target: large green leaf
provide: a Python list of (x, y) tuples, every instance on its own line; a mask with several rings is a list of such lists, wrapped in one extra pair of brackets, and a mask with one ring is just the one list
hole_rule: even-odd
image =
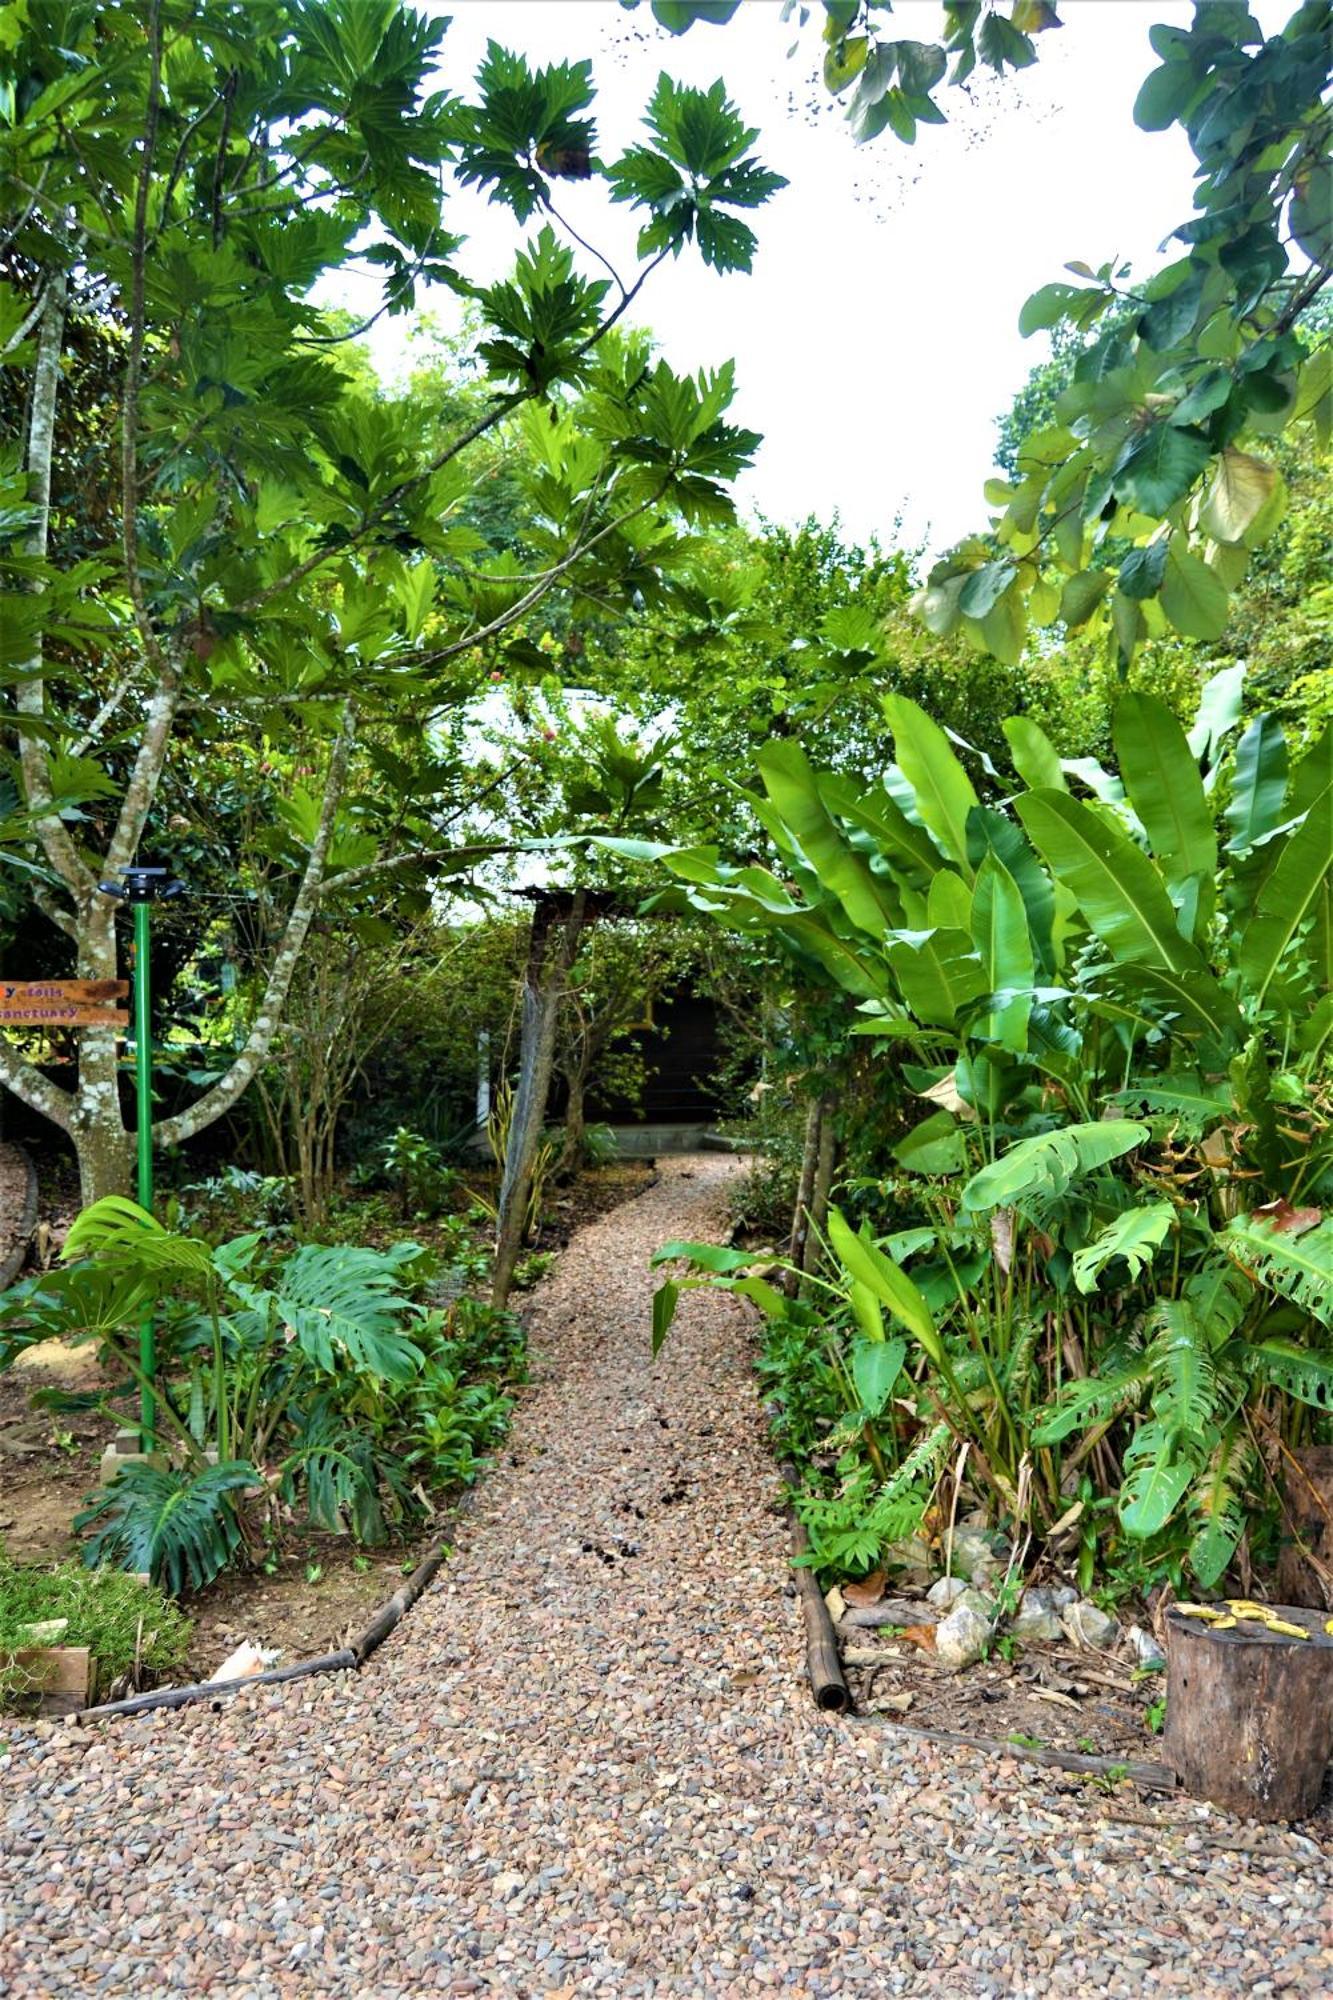
[(829, 1209), (829, 1235), (836, 1254), (848, 1275), (863, 1285), (915, 1336), (930, 1359), (937, 1360), (943, 1348), (933, 1317), (919, 1289), (896, 1264), (892, 1263), (866, 1236), (854, 1232), (838, 1208)]
[(935, 834), (951, 858), (971, 877), (966, 832), (968, 814), (979, 802), (973, 785), (942, 729), (922, 709), (904, 696), (890, 694), (883, 697), (883, 708), (893, 733), (898, 764), (912, 787), (921, 821)]
[(886, 954), (904, 1001), (918, 1019), (929, 1025), (955, 1027), (963, 1010), (987, 991), (986, 977), (969, 935), (960, 929), (941, 928), (915, 932), (894, 933)]
[(906, 1354), (906, 1344), (903, 1340), (863, 1339), (855, 1342), (852, 1351), (851, 1371), (854, 1385), (863, 1410), (873, 1418), (881, 1414), (901, 1374)]
[(1333, 1215), (1310, 1228), (1298, 1232), (1277, 1218), (1251, 1214), (1233, 1219), (1221, 1236), (1222, 1247), (1240, 1264), (1241, 1269), (1329, 1327), (1333, 1327)]
[(1086, 1294), (1096, 1290), (1102, 1273), (1108, 1264), (1117, 1259), (1125, 1260), (1131, 1282), (1136, 1282), (1151, 1265), (1156, 1250), (1165, 1239), (1172, 1225), (1175, 1212), (1170, 1202), (1156, 1202), (1123, 1211), (1092, 1242), (1076, 1253), (1073, 1259), (1073, 1275), (1079, 1291)]
[(1202, 763), (1215, 757), (1225, 736), (1233, 729), (1241, 716), (1245, 665), (1240, 663), (1218, 670), (1204, 685), (1194, 720), (1188, 733), (1190, 753)]
[(853, 849), (831, 818), (820, 795), (818, 780), (802, 750), (788, 738), (766, 744), (758, 758), (761, 777), (772, 803), (825, 889), (837, 898), (854, 925), (878, 938), (897, 920), (893, 898), (883, 881), (874, 875), (863, 856)]
[(1121, 1491), (1118, 1506), (1119, 1517), (1126, 1532), (1137, 1539), (1146, 1539), (1160, 1532), (1171, 1518), (1190, 1486), (1196, 1468), (1188, 1457), (1172, 1458), (1170, 1444), (1163, 1441), (1131, 1467)]
[(209, 1467), (199, 1474), (133, 1462), (124, 1467), (75, 1519), (75, 1529), (92, 1531), (84, 1547), (85, 1560), (91, 1565), (110, 1564), (135, 1573), (147, 1573), (173, 1595), (205, 1587), (225, 1567), (242, 1540), (233, 1496), (262, 1482), (262, 1475), (249, 1463), (234, 1461)]
[(1333, 861), (1333, 784), (1314, 799), (1302, 824), (1286, 838), (1260, 892), (1257, 906), (1239, 944), (1239, 965), (1256, 1004), (1261, 1004), (1284, 956), (1306, 922), (1316, 914), (1319, 899)]
[(1103, 1354), (1097, 1376), (1069, 1382), (1045, 1408), (1036, 1414), (1031, 1440), (1038, 1447), (1059, 1442), (1072, 1433), (1103, 1424), (1139, 1402), (1149, 1382), (1151, 1373), (1145, 1354), (1127, 1355), (1123, 1349)]
[(1218, 572), (1189, 550), (1182, 537), (1173, 537), (1169, 546), (1165, 571), (1159, 596), (1161, 605), (1172, 625), (1184, 636), (1202, 640), (1218, 640), (1226, 629), (1229, 607), (1228, 590)]
[(126, 1197), (105, 1196), (82, 1211), (71, 1226), (61, 1253), (65, 1260), (93, 1254), (121, 1269), (161, 1283), (174, 1277), (207, 1278), (212, 1268), (212, 1254), (206, 1242), (168, 1231), (155, 1217)]
[(406, 1384), (420, 1372), (424, 1357), (421, 1349), (401, 1330), (420, 1310), (400, 1292), (401, 1267), (394, 1255), (359, 1246), (326, 1246), (306, 1244), (285, 1261), (274, 1291), (233, 1279), (230, 1288), (243, 1309), (235, 1316), (237, 1324), (257, 1332), (273, 1323), (282, 1328), (314, 1365), (329, 1376), (351, 1368), (389, 1383)]
[(1083, 803), (1055, 790), (1041, 790), (1019, 797), (1015, 806), (1030, 837), (1056, 876), (1070, 888), (1086, 921), (1118, 962), (1162, 966), (1179, 973), (1203, 973), (1206, 969), (1198, 950), (1180, 935), (1172, 902), (1157, 868), (1132, 841)]
[(1066, 789), (1058, 754), (1043, 730), (1028, 716), (1015, 716), (1004, 720), (1003, 729), (1009, 744), (1014, 767), (1029, 789)]
[(1072, 1186), (1098, 1168), (1142, 1145), (1149, 1137), (1148, 1127), (1135, 1120), (1101, 1120), (1069, 1125), (1021, 1140), (977, 1173), (963, 1190), (962, 1205), (973, 1214), (997, 1207), (1011, 1207), (1035, 1198), (1041, 1205), (1064, 1195)]
[(1247, 1344), (1242, 1361), (1249, 1372), (1302, 1403), (1325, 1412), (1333, 1412), (1333, 1355), (1316, 1352), (1293, 1341), (1273, 1337)]
[(983, 1032), (1017, 1053), (1025, 1052), (1035, 976), (1035, 960), (1026, 907), (1016, 882), (993, 852), (988, 852), (977, 873), (971, 912), (972, 934), (991, 993), (1009, 995), (990, 1015)]
[(830, 811), (874, 836), (892, 869), (914, 886), (924, 879), (927, 883), (941, 864), (941, 855), (924, 826), (914, 823), (883, 787), (861, 794), (845, 781), (828, 774), (820, 774), (820, 791)]
[(1113, 735), (1128, 799), (1145, 829), (1151, 847), (1169, 886), (1176, 891), (1189, 877), (1211, 878), (1216, 867), (1216, 837), (1199, 770), (1178, 719), (1159, 701), (1147, 694), (1129, 693), (1117, 704), (1113, 719)]
[(988, 852), (994, 855), (1017, 884), (1027, 913), (1028, 928), (1037, 969), (1047, 980), (1055, 974), (1059, 958), (1055, 937), (1055, 894), (1051, 881), (1019, 824), (994, 808), (980, 807), (968, 819), (970, 855), (978, 867)]
[(1265, 712), (1249, 725), (1236, 746), (1230, 793), (1225, 816), (1232, 837), (1227, 843), (1229, 851), (1246, 852), (1280, 825), (1287, 786), (1288, 756), (1285, 732), (1276, 716)]
[(1116, 471), (1116, 492), (1150, 517), (1161, 517), (1186, 494), (1208, 462), (1211, 454), (1207, 441), (1198, 432), (1175, 426), (1163, 418), (1154, 424), (1128, 446)]

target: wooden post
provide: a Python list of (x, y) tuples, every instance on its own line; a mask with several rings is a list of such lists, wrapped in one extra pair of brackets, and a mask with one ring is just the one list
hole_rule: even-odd
[(1263, 1820), (1298, 1820), (1317, 1810), (1333, 1748), (1333, 1636), (1325, 1631), (1326, 1613), (1274, 1605), (1269, 1615), (1310, 1634), (1303, 1639), (1271, 1630), (1263, 1621), (1238, 1616), (1225, 1628), (1172, 1607), (1167, 1616), (1168, 1689), (1163, 1754), (1188, 1791), (1240, 1816)]
[(824, 1099), (820, 1096), (813, 1099), (808, 1108), (802, 1159), (793, 1211), (788, 1248), (788, 1260), (796, 1269), (784, 1275), (783, 1288), (790, 1295), (794, 1295), (799, 1285), (801, 1272), (805, 1269), (805, 1247), (809, 1229), (810, 1213), (818, 1164)]
[[(522, 999), (519, 1079), (513, 1105), (498, 1204), (496, 1248), (492, 1280), (492, 1304), (503, 1307), (507, 1300), (521, 1247), (533, 1172), (551, 1081), (559, 1007), (565, 983), (583, 931), (587, 909), (586, 892), (541, 897), (535, 905)], [(552, 953), (551, 941), (561, 909), (558, 945)]]

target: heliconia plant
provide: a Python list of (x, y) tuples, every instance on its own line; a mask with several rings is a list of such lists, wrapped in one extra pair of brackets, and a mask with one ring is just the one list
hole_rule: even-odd
[[(1209, 682), (1189, 731), (1151, 695), (1126, 693), (1112, 722), (1118, 769), (1061, 757), (1028, 717), (1006, 726), (1018, 785), (985, 771), (984, 797), (947, 733), (906, 698), (885, 698), (897, 761), (869, 792), (815, 769), (789, 739), (765, 748), (753, 810), (774, 847), (774, 867), (730, 865), (713, 849), (664, 853), (688, 900), (726, 923), (775, 934), (800, 981), (845, 995), (848, 1037), (874, 1037), (920, 1109), (886, 1163), (911, 1189), (924, 1231), (866, 1205), (859, 1233), (835, 1213), (828, 1248), (863, 1328), (879, 1313), (910, 1338), (920, 1425), (942, 1421), (974, 1450), (974, 1470), (1000, 1511), (1023, 1503), (1037, 1528), (1067, 1515), (1075, 1474), (1095, 1463), (1114, 1480), (1120, 1530), (1145, 1544), (1169, 1529), (1205, 1588), (1223, 1575), (1283, 1453), (1333, 1408), (1333, 729), (1300, 754), (1268, 714), (1239, 729), (1244, 672), (1232, 667)], [(886, 1229), (900, 1231), (896, 1258), (877, 1245)]]

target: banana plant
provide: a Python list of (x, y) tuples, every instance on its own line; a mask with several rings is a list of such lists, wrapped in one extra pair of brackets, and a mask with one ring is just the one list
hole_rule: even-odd
[[(1252, 1438), (1266, 1426), (1290, 1441), (1329, 1407), (1328, 1302), (1333, 1282), (1322, 1203), (1333, 1209), (1333, 730), (1296, 759), (1271, 715), (1241, 728), (1242, 673), (1233, 667), (1210, 681), (1189, 730), (1149, 695), (1126, 694), (1113, 717), (1118, 770), (1060, 757), (1030, 717), (1006, 728), (1020, 784), (1008, 793), (991, 773), (972, 776), (947, 733), (902, 696), (885, 699), (897, 760), (869, 793), (815, 769), (789, 739), (766, 747), (751, 808), (773, 844), (774, 867), (732, 866), (708, 848), (662, 853), (685, 898), (723, 923), (774, 934), (799, 982), (844, 996), (848, 1037), (871, 1037), (923, 1112), (892, 1148), (900, 1179), (935, 1230), (927, 1289), (855, 1232), (831, 1246), (867, 1297), (916, 1337), (957, 1435), (968, 1436), (993, 1490), (1013, 1493), (1023, 1453), (1036, 1456), (1035, 1491), (1055, 1510), (1065, 1475), (1051, 1449), (1076, 1429), (1106, 1469), (1122, 1444), (1121, 1527), (1143, 1540), (1188, 1517), (1196, 1574), (1213, 1579), (1235, 1549), (1240, 1495), (1267, 1476)], [(1245, 1299), (1234, 1325), (1200, 1310), (1191, 1283), (1224, 1297), (1229, 1274)], [(1026, 1355), (1024, 1386), (1010, 1369), (1015, 1347)], [(961, 1329), (974, 1373), (958, 1374)], [(1108, 1406), (1098, 1393), (1106, 1379), (1122, 1383)], [(1193, 1383), (1227, 1386), (1200, 1401)]]

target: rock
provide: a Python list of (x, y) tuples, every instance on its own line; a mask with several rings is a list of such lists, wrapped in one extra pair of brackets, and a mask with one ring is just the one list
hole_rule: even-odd
[(935, 1652), (941, 1664), (952, 1671), (957, 1671), (972, 1664), (981, 1657), (990, 1634), (990, 1620), (972, 1604), (959, 1600), (935, 1629)]
[(846, 1615), (847, 1607), (842, 1591), (838, 1586), (834, 1585), (825, 1594), (825, 1602), (831, 1621), (836, 1624)]
[(1015, 1638), (1026, 1641), (1054, 1641), (1062, 1637), (1063, 1631), (1060, 1615), (1054, 1604), (1051, 1591), (1040, 1588), (1032, 1588), (1025, 1591), (1018, 1607), (1009, 1622), (1008, 1629)]
[(1135, 1623), (1129, 1629), (1128, 1638), (1140, 1664), (1147, 1667), (1157, 1667), (1165, 1664), (1165, 1656), (1163, 1650), (1151, 1633)]
[(1051, 1591), (1051, 1600), (1056, 1610), (1061, 1612), (1074, 1604), (1078, 1601), (1078, 1591), (1070, 1586), (1060, 1586)]
[(927, 1602), (946, 1611), (964, 1591), (967, 1587), (963, 1579), (956, 1576), (940, 1577), (927, 1593)]
[(69, 1617), (60, 1617), (26, 1624), (18, 1627), (18, 1634), (26, 1647), (55, 1647), (68, 1629)]
[(929, 1583), (931, 1575), (931, 1557), (926, 1544), (920, 1538), (912, 1537), (888, 1546), (882, 1553), (883, 1566), (906, 1573), (897, 1579), (911, 1586), (919, 1583), (923, 1587)]
[(1076, 1646), (1106, 1651), (1115, 1644), (1119, 1637), (1119, 1627), (1117, 1621), (1086, 1600), (1079, 1600), (1063, 1611), (1061, 1620), (1064, 1632)]
[(958, 1530), (954, 1537), (951, 1550), (951, 1568), (954, 1573), (967, 1579), (975, 1579), (979, 1573), (991, 1573), (1008, 1553), (1008, 1548), (1002, 1539), (980, 1529), (964, 1527)]
[(988, 1591), (977, 1585), (968, 1585), (955, 1600), (954, 1608), (961, 1606), (972, 1609), (989, 1620), (993, 1620), (995, 1613), (995, 1599)]

